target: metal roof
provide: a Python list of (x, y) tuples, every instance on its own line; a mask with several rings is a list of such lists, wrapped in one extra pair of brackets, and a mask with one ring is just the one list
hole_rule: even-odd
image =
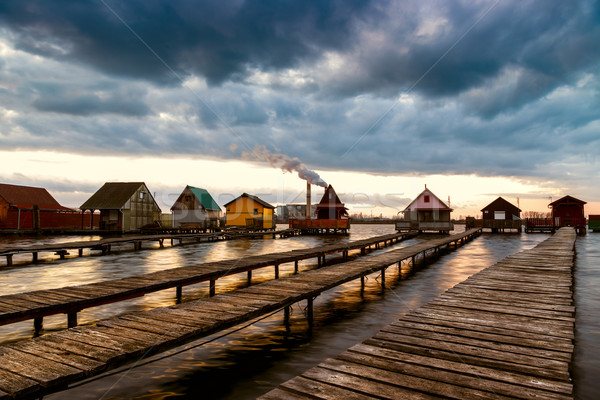
[(7, 184), (0, 184), (0, 197), (11, 206), (23, 209), (26, 208), (31, 208), (35, 205), (44, 210), (71, 210), (73, 209), (61, 205), (55, 200), (45, 188), (41, 188)]
[(264, 207), (266, 208), (275, 209), (275, 207), (255, 196), (247, 194), (248, 193), (243, 193), (243, 194), (236, 198), (230, 201), (224, 205), (225, 207), (243, 197), (247, 197), (260, 204)]
[(200, 202), (206, 210), (210, 210), (221, 211), (221, 209), (212, 197), (208, 192), (208, 191), (204, 189), (191, 186), (188, 186), (192, 192)]
[(107, 182), (79, 208), (83, 209), (121, 209), (142, 185), (143, 185), (149, 194), (144, 182)]

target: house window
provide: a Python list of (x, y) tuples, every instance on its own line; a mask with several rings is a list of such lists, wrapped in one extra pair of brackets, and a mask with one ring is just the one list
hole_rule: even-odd
[(141, 200), (145, 199), (146, 195), (146, 193), (144, 192), (140, 192), (139, 197)]
[(424, 197), (424, 201), (425, 203), (429, 203), (430, 201), (430, 197), (429, 195), (425, 195)]
[(191, 197), (190, 195), (186, 195), (184, 198), (185, 203), (186, 202), (190, 202), (191, 201)]
[(254, 215), (258, 215), (258, 209), (255, 208), (254, 211)]

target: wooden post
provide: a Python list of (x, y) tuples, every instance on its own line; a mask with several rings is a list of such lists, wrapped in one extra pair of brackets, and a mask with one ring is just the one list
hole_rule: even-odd
[(164, 247), (164, 243), (162, 242), (164, 242), (164, 238), (158, 240), (159, 242), (159, 247), (162, 248)]
[(275, 273), (275, 279), (278, 279), (279, 277), (279, 265), (277, 264), (276, 263), (274, 267)]
[(212, 279), (211, 279), (209, 283), (209, 296), (212, 297), (215, 295), (216, 289), (216, 280)]
[(382, 292), (386, 291), (385, 290), (385, 268), (382, 268), (381, 273), (381, 284)]
[(79, 248), (78, 251), (78, 256), (81, 257), (83, 256), (83, 248)]
[(38, 261), (38, 252), (32, 252), (32, 261), (33, 263), (37, 263)]
[(251, 285), (252, 275), (252, 270), (248, 270), (247, 273), (247, 283), (249, 287)]
[(39, 336), (43, 328), (43, 317), (38, 317), (34, 318), (34, 336)]
[(180, 304), (182, 301), (182, 287), (181, 285), (176, 287), (176, 304)]
[(6, 256), (7, 262), (7, 266), (12, 266), (13, 260), (12, 261), (13, 255), (11, 254), (7, 254)]
[(68, 316), (68, 328), (72, 328), (77, 326), (78, 325), (77, 318), (77, 312), (71, 312), (67, 314)]
[(290, 308), (289, 306), (285, 306), (284, 309), (284, 324), (287, 326), (289, 326), (290, 312)]
[(309, 327), (312, 327), (313, 325), (313, 299), (312, 297), (307, 299), (307, 319)]
[(297, 274), (299, 271), (298, 264), (298, 260), (295, 260), (294, 269), (294, 274)]
[(319, 255), (317, 256), (318, 260), (318, 267), (321, 267), (321, 256)]

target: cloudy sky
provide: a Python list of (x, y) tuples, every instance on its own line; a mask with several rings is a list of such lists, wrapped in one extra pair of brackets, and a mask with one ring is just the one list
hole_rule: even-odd
[(600, 80), (600, 4), (596, 1), (532, 0), (398, 1), (310, 0), (252, 1), (82, 0), (7, 0), (0, 2), (0, 182), (46, 187), (63, 205), (78, 207), (106, 181), (145, 181), (165, 212), (186, 184), (207, 188), (221, 205), (245, 190), (273, 203), (303, 202), (305, 183), (295, 174), (270, 165), (266, 153), (299, 160), (331, 184), (353, 212), (395, 215), (426, 185), (445, 201), (449, 195), (456, 214), (473, 214), (500, 195), (529, 211), (544, 210), (550, 200), (569, 194), (588, 202), (588, 212), (600, 213)]

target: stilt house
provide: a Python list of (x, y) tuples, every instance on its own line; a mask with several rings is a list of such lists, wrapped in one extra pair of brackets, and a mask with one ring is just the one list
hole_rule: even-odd
[(348, 214), (347, 209), (341, 201), (335, 191), (330, 184), (326, 189), (324, 194), (320, 201), (316, 206), (316, 211), (317, 219), (329, 220), (333, 220), (348, 219)]
[(418, 230), (419, 232), (428, 231), (436, 231), (442, 233), (448, 233), (455, 228), (451, 221), (451, 215), (452, 209), (442, 201), (425, 186), (425, 190), (418, 195), (403, 211), (404, 219), (396, 223), (396, 228), (398, 231), (411, 230)]
[(584, 214), (584, 206), (586, 202), (567, 195), (549, 204), (552, 210), (552, 215), (554, 226), (557, 227), (570, 226), (579, 228), (581, 227), (585, 228), (586, 222)]
[(520, 209), (501, 197), (499, 197), (481, 210), (482, 214), (481, 228), (490, 228), (493, 232), (516, 229), (519, 233), (522, 229), (521, 226), (522, 222), (520, 216)]
[(217, 228), (219, 225), (219, 220), (221, 216), (221, 209), (210, 194), (204, 189), (187, 185), (171, 208), (173, 219), (173, 226), (178, 227), (191, 227), (204, 229)]
[(245, 193), (227, 203), (223, 206), (226, 208), (226, 226), (231, 227), (238, 227), (252, 229), (272, 229), (275, 227), (274, 222), (274, 211), (275, 207), (255, 196)]
[(80, 207), (82, 211), (87, 210), (95, 211), (100, 210), (100, 229), (105, 230), (121, 232), (135, 231), (145, 226), (157, 223), (160, 219), (161, 210), (145, 184), (142, 182), (107, 182)]

